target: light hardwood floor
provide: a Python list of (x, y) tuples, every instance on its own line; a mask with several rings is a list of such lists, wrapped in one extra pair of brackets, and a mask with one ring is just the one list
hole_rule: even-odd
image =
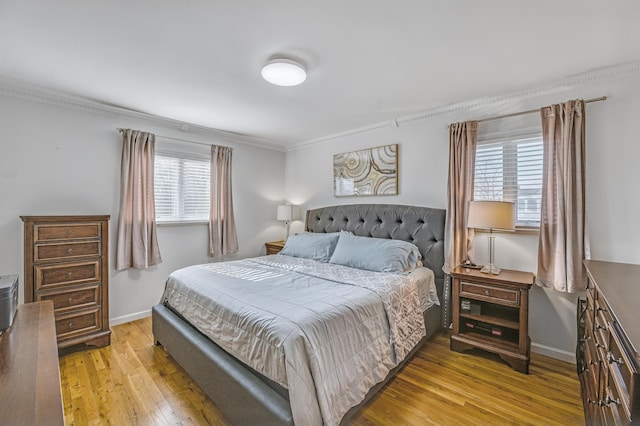
[[(399, 374), (348, 422), (353, 425), (494, 425), (502, 424), (573, 425), (584, 424), (578, 379), (573, 365), (533, 354), (529, 376), (516, 372), (492, 355), (482, 353), (462, 354), (449, 351), (448, 333), (441, 332), (425, 345)], [(112, 327), (112, 344), (104, 348), (87, 350), (61, 356), (60, 369), (66, 425), (108, 424), (119, 425), (137, 424), (142, 425), (195, 424), (228, 425), (221, 413), (199, 388), (162, 348), (154, 346), (150, 318)]]

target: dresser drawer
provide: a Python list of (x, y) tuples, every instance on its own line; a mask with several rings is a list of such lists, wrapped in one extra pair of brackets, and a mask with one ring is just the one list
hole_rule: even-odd
[(100, 282), (100, 261), (87, 262), (70, 264), (42, 265), (37, 265), (34, 267), (35, 283), (35, 290), (38, 291), (45, 289), (52, 288), (74, 284), (78, 284), (96, 282)]
[(631, 413), (639, 407), (633, 407), (632, 393), (635, 387), (639, 386), (638, 379), (638, 373), (633, 366), (633, 362), (625, 349), (623, 341), (623, 334), (616, 325), (612, 325), (610, 333), (609, 353), (607, 355), (607, 363), (609, 366), (609, 387), (614, 386), (624, 409), (627, 417), (631, 418)]
[(87, 256), (100, 256), (100, 241), (91, 241), (89, 242), (82, 242), (55, 244), (36, 244), (34, 247), (34, 262), (49, 260), (64, 260)]
[(597, 383), (600, 373), (601, 364), (597, 356), (597, 351), (594, 344), (593, 339), (590, 338), (585, 340), (585, 350), (584, 354), (585, 358), (585, 369), (587, 370), (586, 374), (590, 376), (591, 383)]
[(65, 224), (44, 224), (34, 225), (34, 242), (64, 240), (76, 239), (99, 238), (101, 237), (101, 227), (100, 223), (79, 223), (75, 224), (71, 223)]
[(612, 378), (611, 374), (609, 374), (606, 388), (602, 396), (602, 404), (605, 414), (605, 419), (607, 420), (607, 424), (621, 425), (630, 423), (631, 419), (628, 406), (621, 397), (620, 393), (620, 389), (616, 386), (615, 382)]
[(462, 281), (460, 283), (460, 296), (468, 297), (504, 305), (519, 306), (520, 304), (520, 294), (519, 290), (513, 290), (474, 283)]
[(88, 287), (52, 292), (39, 292), (36, 300), (51, 300), (54, 304), (54, 310), (56, 314), (75, 309), (83, 308), (96, 307), (100, 305), (100, 289), (99, 285), (96, 285)]
[(609, 346), (609, 326), (612, 322), (610, 314), (606, 308), (601, 300), (596, 299), (595, 305), (594, 331), (596, 342), (601, 345), (608, 350)]
[(86, 333), (90, 333), (99, 330), (101, 327), (99, 312), (100, 312), (99, 307), (91, 310), (86, 310), (79, 312), (72, 312), (56, 316), (56, 333), (59, 340), (72, 337)]
[(587, 291), (587, 300), (585, 317), (591, 318), (590, 319), (592, 323), (593, 324), (595, 312), (595, 295), (591, 292)]

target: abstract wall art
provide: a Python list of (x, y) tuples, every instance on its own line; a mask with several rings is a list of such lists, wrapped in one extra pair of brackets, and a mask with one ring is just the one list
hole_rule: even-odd
[(398, 195), (398, 181), (397, 177), (398, 169), (398, 144), (393, 144), (334, 155), (333, 162), (334, 196), (338, 197), (343, 196), (394, 195)]

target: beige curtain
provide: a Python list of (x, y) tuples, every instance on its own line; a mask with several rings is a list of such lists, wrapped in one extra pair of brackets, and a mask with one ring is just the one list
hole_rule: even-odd
[(210, 205), (209, 230), (209, 256), (218, 257), (228, 254), (238, 252), (238, 245), (233, 208), (232, 189), (232, 148), (214, 145), (213, 144), (211, 152), (211, 177), (210, 186), (211, 190)]
[(586, 289), (586, 275), (582, 261), (591, 257), (585, 205), (585, 105), (582, 99), (546, 107), (541, 109), (544, 148), (543, 167), (543, 178), (537, 276), (537, 284), (560, 291), (572, 293)]
[(447, 205), (445, 235), (445, 261), (443, 269), (446, 274), (462, 262), (472, 257), (472, 245), (474, 234), (473, 230), (467, 228), (467, 223), (469, 203), (473, 198), (476, 148), (477, 142), (477, 122), (471, 120), (470, 122), (454, 123), (449, 126), (449, 170), (447, 194), (448, 203)]
[(118, 221), (116, 264), (116, 270), (132, 268), (142, 269), (162, 262), (156, 234), (154, 189), (154, 176), (155, 134), (128, 129), (124, 129), (122, 133), (122, 145), (120, 191), (120, 205)]

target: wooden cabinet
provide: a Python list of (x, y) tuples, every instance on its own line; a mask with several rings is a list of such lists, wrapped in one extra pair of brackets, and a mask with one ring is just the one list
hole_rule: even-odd
[(503, 269), (499, 275), (484, 274), (477, 270), (458, 267), (451, 272), (453, 280), (453, 331), (450, 344), (452, 350), (460, 352), (474, 348), (480, 348), (497, 354), (513, 368), (521, 373), (528, 373), (530, 357), (530, 340), (528, 334), (528, 292), (533, 283), (534, 277), (531, 273)]
[(48, 302), (22, 304), (18, 308), (13, 325), (0, 336), (0, 424), (64, 426), (63, 405), (61, 391), (58, 354), (54, 324), (53, 304)]
[(265, 243), (266, 249), (266, 253), (267, 255), (276, 254), (280, 252), (284, 246), (285, 242), (286, 241), (276, 241), (274, 242), (269, 242)]
[(589, 260), (585, 260), (588, 277), (588, 285), (586, 293), (586, 300), (580, 300), (578, 306), (578, 327), (577, 364), (581, 387), (586, 423), (592, 425), (610, 424), (621, 425), (639, 423), (640, 415), (640, 319), (638, 307), (640, 303), (640, 265), (635, 265)]
[(82, 343), (97, 346), (107, 346), (110, 342), (108, 295), (109, 271), (108, 266), (108, 224), (109, 216), (21, 216), (24, 223), (25, 302), (51, 300), (54, 305), (56, 335), (59, 349)]

